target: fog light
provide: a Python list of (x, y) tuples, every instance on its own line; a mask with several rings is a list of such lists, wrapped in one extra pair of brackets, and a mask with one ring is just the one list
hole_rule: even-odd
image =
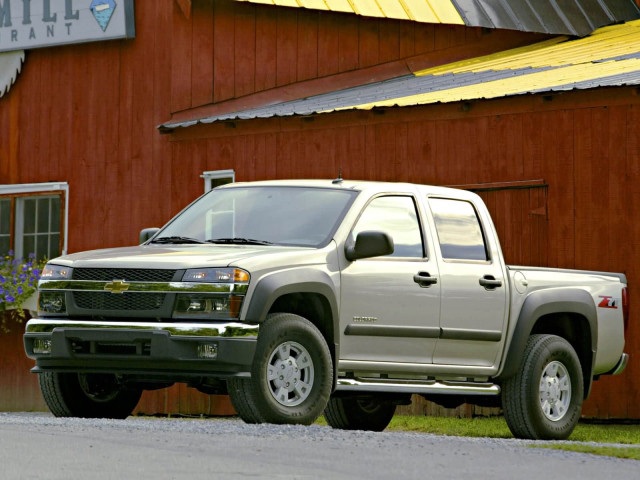
[(198, 344), (198, 357), (204, 359), (216, 359), (218, 352), (218, 345), (214, 343), (215, 344)]
[(51, 354), (51, 347), (52, 343), (50, 339), (34, 339), (33, 344), (33, 352), (36, 354)]

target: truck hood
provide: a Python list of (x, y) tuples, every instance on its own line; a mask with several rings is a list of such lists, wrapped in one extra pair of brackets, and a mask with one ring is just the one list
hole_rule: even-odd
[[(88, 251), (71, 254), (53, 259), (50, 263), (80, 268), (130, 268), (181, 269), (211, 267), (240, 266), (254, 263), (259, 257), (259, 263), (263, 263), (267, 257), (278, 256), (278, 258), (295, 257), (297, 262), (303, 257), (315, 257), (320, 251), (314, 248), (274, 246), (234, 245), (182, 245), (146, 245)], [(313, 263), (318, 260), (308, 259)]]

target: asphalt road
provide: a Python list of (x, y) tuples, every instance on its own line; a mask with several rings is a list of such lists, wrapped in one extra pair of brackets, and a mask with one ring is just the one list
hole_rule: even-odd
[(398, 432), (373, 433), (340, 431), (320, 426), (303, 427), (299, 426), (247, 425), (238, 420), (131, 418), (124, 420), (61, 419), (47, 414), (17, 413), (0, 413), (0, 479), (182, 479), (218, 478), (231, 479), (386, 479), (510, 479), (640, 479), (640, 462), (530, 447), (531, 441), (461, 438)]

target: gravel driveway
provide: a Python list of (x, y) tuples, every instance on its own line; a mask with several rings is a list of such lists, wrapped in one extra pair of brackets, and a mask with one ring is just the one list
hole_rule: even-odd
[(131, 418), (124, 420), (63, 419), (40, 413), (0, 413), (0, 479), (68, 479), (72, 478), (119, 479), (223, 478), (328, 479), (509, 479), (640, 479), (640, 462), (545, 449), (528, 448), (533, 442), (510, 439), (483, 439), (398, 432), (373, 433), (341, 431), (322, 426), (247, 425), (236, 419), (211, 420), (189, 419)]

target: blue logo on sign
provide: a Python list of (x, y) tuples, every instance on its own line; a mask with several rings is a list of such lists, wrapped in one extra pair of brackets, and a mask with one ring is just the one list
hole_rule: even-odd
[(104, 32), (107, 28), (107, 27), (116, 7), (116, 3), (115, 0), (93, 0), (90, 5), (90, 9), (94, 17)]

